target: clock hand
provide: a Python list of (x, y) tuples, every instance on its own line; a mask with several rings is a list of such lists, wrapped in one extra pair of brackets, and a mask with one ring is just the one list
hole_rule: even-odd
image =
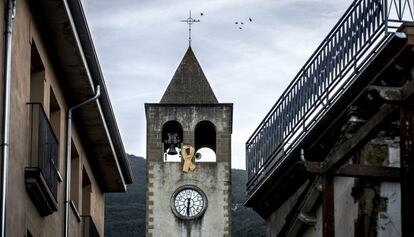
[(187, 216), (189, 216), (190, 200), (190, 198), (188, 198), (187, 201)]

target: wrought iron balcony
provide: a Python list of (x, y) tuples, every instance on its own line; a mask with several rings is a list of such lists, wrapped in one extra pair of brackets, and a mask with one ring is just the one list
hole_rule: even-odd
[(397, 30), (404, 22), (414, 22), (414, 2), (406, 0), (355, 0), (317, 49), (301, 69), (261, 123), (246, 143), (246, 165), (248, 176), (247, 190), (250, 197), (259, 188), (269, 174), (279, 166), (303, 140), (309, 132), (356, 80), (359, 74), (373, 59), (377, 54), (391, 39), (394, 35), (398, 35)]
[(83, 232), (82, 236), (85, 237), (100, 237), (100, 236), (94, 222), (93, 221), (92, 217), (88, 215), (84, 215), (86, 216), (82, 216), (83, 228)]
[(57, 168), (59, 153), (59, 144), (41, 104), (39, 103), (30, 103), (30, 114), (31, 130), (30, 139), (31, 137), (30, 149), (31, 153), (29, 167), (25, 167), (25, 175), (26, 189), (28, 193), (41, 215), (45, 216), (50, 214), (57, 210), (57, 195), (59, 176)]

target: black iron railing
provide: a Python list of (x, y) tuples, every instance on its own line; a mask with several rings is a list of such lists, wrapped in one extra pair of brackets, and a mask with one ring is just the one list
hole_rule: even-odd
[(39, 103), (30, 103), (31, 119), (31, 157), (30, 166), (39, 168), (44, 178), (47, 185), (56, 201), (57, 199), (57, 188), (59, 180), (58, 171), (59, 145), (58, 140), (47, 117), (41, 104)]
[(387, 42), (402, 23), (414, 21), (414, 1), (402, 0), (355, 0), (296, 76), (246, 143), (246, 167), (248, 174), (247, 190), (249, 194), (253, 193), (261, 184), (269, 172), (275, 169), (286, 156), (300, 143), (307, 133), (324, 115), (353, 82), (359, 73), (375, 56), (379, 50)]
[(82, 237), (100, 237), (99, 233), (94, 222), (93, 221), (92, 217), (88, 215), (83, 215), (85, 216), (80, 216), (82, 217), (83, 227), (83, 233)]

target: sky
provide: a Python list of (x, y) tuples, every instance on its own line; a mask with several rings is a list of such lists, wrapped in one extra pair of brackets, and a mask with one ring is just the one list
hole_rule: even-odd
[[(146, 121), (143, 103), (158, 103), (168, 85), (188, 47), (188, 24), (179, 21), (187, 19), (191, 9), (193, 18), (201, 20), (192, 26), (192, 48), (208, 80), (220, 103), (233, 103), (232, 168), (245, 169), (245, 143), (285, 89), (351, 3), (351, 0), (172, 0), (83, 0), (83, 5), (120, 131), (127, 153), (146, 157)], [(239, 30), (240, 22), (244, 23)]]

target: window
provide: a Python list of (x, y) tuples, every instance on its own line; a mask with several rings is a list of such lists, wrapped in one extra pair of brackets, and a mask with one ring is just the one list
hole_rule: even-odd
[(83, 236), (98, 237), (99, 237), (99, 234), (96, 227), (92, 217), (92, 209), (91, 204), (92, 204), (91, 200), (93, 191), (91, 182), (88, 173), (87, 173), (85, 168), (83, 168), (82, 175), (82, 210), (81, 215), (83, 223)]
[(60, 129), (61, 121), (61, 110), (54, 92), (52, 88), (50, 88), (50, 92), (49, 107), (49, 111), (50, 123), (55, 134), (59, 142), (60, 138), (60, 133), (61, 127)]
[[(51, 214), (57, 210), (57, 204), (58, 184), (60, 177), (58, 172), (59, 142), (45, 110), (44, 107), (46, 103), (45, 92), (45, 76), (44, 67), (39, 54), (33, 41), (31, 49), (30, 88), (30, 119), (30, 146), (29, 167), (25, 167), (25, 179), (26, 189), (31, 199), (41, 216), (46, 216)], [(56, 101), (52, 101), (53, 106), (56, 106)]]
[(180, 151), (181, 144), (183, 140), (183, 131), (182, 127), (180, 123), (176, 121), (169, 121), (164, 124), (162, 131), (161, 142), (164, 144), (163, 147), (164, 162), (181, 162)]
[(31, 58), (30, 79), (30, 102), (35, 103), (39, 103), (44, 104), (44, 100), (45, 76), (45, 69), (42, 62), (41, 58), (37, 50), (36, 46), (34, 42), (32, 42), (31, 53)]
[(195, 162), (216, 162), (216, 130), (214, 124), (208, 121), (203, 121), (198, 123), (195, 129), (195, 145), (196, 153)]
[(86, 216), (91, 215), (91, 199), (92, 187), (90, 179), (85, 169), (86, 168), (83, 168), (82, 175), (82, 216)]

